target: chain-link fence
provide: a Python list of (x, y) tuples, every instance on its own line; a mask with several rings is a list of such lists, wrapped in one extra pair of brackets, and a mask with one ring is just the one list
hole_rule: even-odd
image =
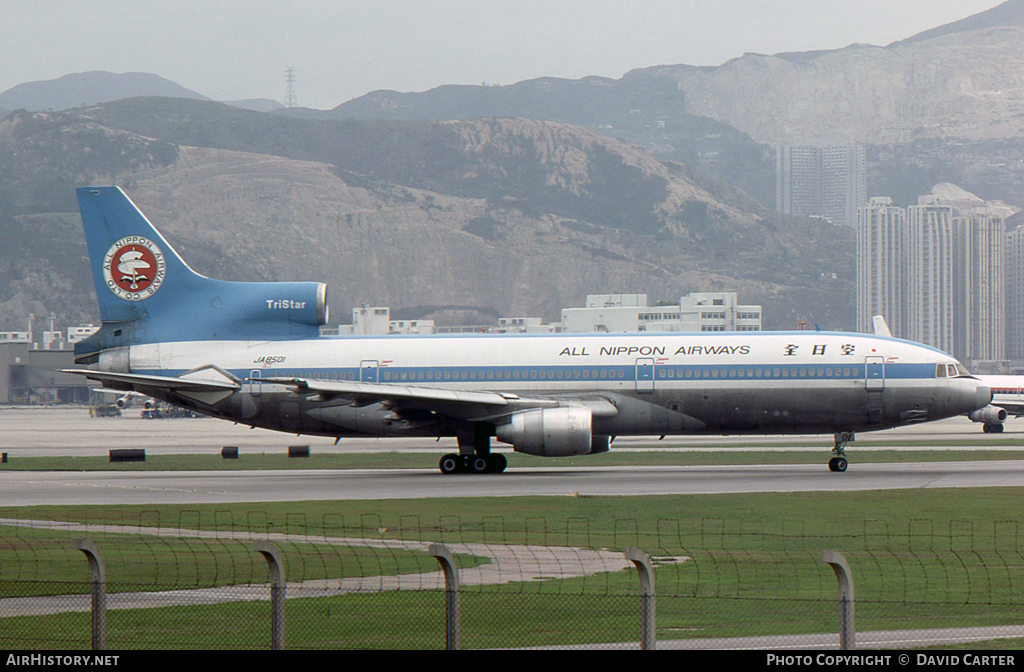
[[(845, 644), (871, 648), (1024, 639), (1024, 558), (1015, 521), (1000, 522), (978, 531), (970, 522), (915, 520), (898, 529), (873, 521), (808, 531), (799, 521), (771, 531), (733, 528), (721, 520), (661, 521), (649, 531), (628, 520), (615, 521), (612, 530), (593, 530), (586, 519), (570, 519), (552, 527), (545, 519), (464, 521), (455, 517), (425, 522), (411, 515), (386, 526), (376, 516), (272, 519), (263, 513), (184, 512), (169, 520), (148, 512), (130, 520), (38, 520), (0, 514), (0, 646), (25, 649), (107, 647), (113, 649), (269, 649), (275, 641), (287, 648), (444, 648), (452, 645), (451, 577), (446, 578), (438, 548), (450, 552), (458, 583), (457, 647), (466, 648), (601, 647), (640, 648), (648, 617), (658, 648), (838, 648), (846, 619), (857, 636)], [(825, 551), (837, 551), (850, 570), (853, 613), (842, 612), (836, 570), (822, 558)], [(96, 568), (89, 565), (89, 547), (101, 563), (105, 616), (102, 640), (95, 640), (92, 608)], [(271, 584), (275, 576), (267, 545), (275, 551), (285, 580), (281, 615), (275, 626)], [(629, 547), (649, 560), (653, 586), (650, 612), (644, 611), (644, 572)]]

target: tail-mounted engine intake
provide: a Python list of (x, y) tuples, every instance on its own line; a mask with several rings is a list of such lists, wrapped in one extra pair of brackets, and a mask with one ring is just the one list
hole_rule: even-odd
[(511, 423), (496, 427), (496, 435), (499, 441), (512, 444), (515, 451), (543, 457), (557, 457), (583, 455), (592, 452), (592, 411), (587, 407), (559, 407), (547, 409), (538, 409), (516, 413), (511, 416)]
[(982, 423), (989, 425), (993, 425), (1002, 424), (1007, 419), (1007, 412), (1003, 409), (993, 405), (989, 405), (981, 409), (971, 412), (968, 416), (973, 422)]

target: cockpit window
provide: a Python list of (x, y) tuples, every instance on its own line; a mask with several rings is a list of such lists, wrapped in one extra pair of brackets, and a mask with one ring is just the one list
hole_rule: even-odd
[(942, 378), (947, 377), (951, 378), (958, 377), (969, 377), (970, 374), (966, 368), (958, 362), (954, 364), (936, 364), (936, 378)]

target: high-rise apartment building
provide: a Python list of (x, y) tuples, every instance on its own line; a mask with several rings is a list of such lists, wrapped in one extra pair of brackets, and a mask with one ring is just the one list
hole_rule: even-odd
[(960, 358), (976, 360), (1001, 360), (1006, 358), (1006, 337), (1004, 279), (1005, 226), (1003, 218), (990, 213), (985, 206), (967, 209), (954, 208), (953, 229), (954, 276), (953, 282), (954, 332), (953, 354)]
[(786, 214), (821, 217), (836, 225), (856, 225), (856, 210), (866, 202), (866, 167), (865, 150), (862, 145), (821, 142), (810, 145), (798, 146), (781, 146), (776, 149), (777, 171), (777, 209)]
[(903, 293), (905, 281), (905, 265), (906, 209), (892, 205), (892, 199), (887, 197), (872, 197), (868, 203), (857, 210), (857, 330), (863, 332), (871, 332), (873, 315), (883, 315), (892, 333), (898, 337), (906, 337), (906, 319)]
[(951, 206), (941, 204), (931, 195), (919, 197), (918, 205), (908, 207), (907, 217), (906, 260), (907, 338), (916, 341), (953, 353), (953, 212)]
[[(932, 195), (922, 196), (906, 210), (893, 206), (889, 198), (875, 198), (858, 210), (857, 284), (858, 330), (870, 332), (872, 315), (884, 315), (894, 335), (931, 345), (966, 361), (1006, 359), (1007, 325), (1005, 295), (1004, 249), (1008, 243), (1003, 216), (998, 209), (959, 189), (971, 199), (949, 197), (951, 185), (938, 185)], [(1021, 273), (1024, 277), (1024, 234), (1020, 234)], [(1024, 298), (1019, 309), (1024, 314)]]
[(1007, 231), (1005, 240), (1004, 265), (1006, 334), (1006, 356), (1010, 359), (1024, 359), (1024, 226), (1018, 226)]

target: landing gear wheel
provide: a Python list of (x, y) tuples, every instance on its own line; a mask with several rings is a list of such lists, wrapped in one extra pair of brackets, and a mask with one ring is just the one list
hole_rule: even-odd
[(838, 432), (834, 434), (834, 448), (832, 452), (833, 456), (828, 462), (829, 470), (833, 472), (845, 472), (848, 466), (847, 460), (845, 456), (845, 448), (851, 441), (855, 440), (855, 436), (853, 432)]
[(848, 463), (845, 457), (834, 457), (829, 460), (828, 466), (830, 471), (835, 472), (845, 472), (848, 466)]
[(489, 470), (488, 468), (489, 473), (502, 473), (507, 467), (507, 459), (504, 455), (498, 454), (493, 454), (488, 457)]
[(444, 474), (451, 474), (461, 472), (462, 462), (461, 456), (454, 454), (446, 454), (440, 459), (439, 466), (440, 471)]
[(469, 463), (469, 467), (473, 474), (489, 473), (491, 471), (490, 466), (490, 462), (486, 457), (480, 456), (476, 456), (471, 459)]
[(987, 423), (983, 425), (983, 433), (1002, 433), (1005, 427), (1001, 424)]

